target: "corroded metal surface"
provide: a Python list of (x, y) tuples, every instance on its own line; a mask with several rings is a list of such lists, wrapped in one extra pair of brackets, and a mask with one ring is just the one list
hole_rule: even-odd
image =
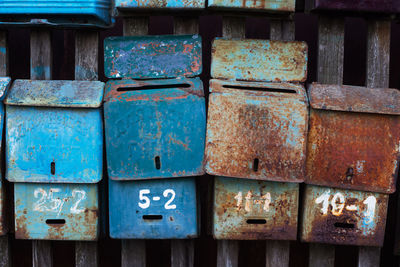
[(99, 107), (102, 103), (104, 87), (104, 83), (97, 81), (60, 81), (38, 80), (15, 80), (5, 101), (5, 104), (10, 105), (33, 106), (71, 107), (94, 108)]
[(241, 240), (262, 239), (291, 240), (295, 240), (297, 233), (298, 200), (299, 188), (299, 184), (247, 180), (223, 177), (216, 177), (214, 187), (213, 234), (216, 239), (237, 239)]
[(134, 9), (132, 10), (139, 9), (154, 9), (152, 8), (159, 9), (157, 8), (164, 9), (199, 9), (205, 7), (205, 0), (143, 0), (115, 0), (115, 6), (118, 10), (123, 11)]
[(15, 214), (15, 237), (18, 239), (35, 239), (58, 240), (97, 240), (99, 231), (99, 220), (98, 192), (97, 185), (71, 184), (61, 184), (21, 183), (14, 183), (14, 190)]
[(338, 10), (347, 11), (365, 12), (384, 13), (400, 13), (400, 1), (396, 0), (350, 0), (352, 1), (346, 0), (305, 0), (310, 2), (312, 8), (319, 10), (325, 10), (340, 11)]
[(104, 42), (105, 68), (105, 75), (109, 78), (127, 78), (146, 79), (173, 78), (181, 76), (192, 77), (199, 75), (202, 71), (202, 62), (201, 39), (200, 35), (165, 35), (167, 36), (113, 37), (106, 38)]
[(301, 240), (307, 242), (328, 243), (333, 244), (367, 246), (383, 246), (386, 221), (388, 195), (384, 194), (345, 190), (314, 186), (307, 185), (304, 194), (304, 201), (301, 226)]
[(305, 169), (306, 143), (308, 118), (307, 99), (305, 91), (301, 85), (286, 83), (266, 83), (234, 82), (211, 80), (210, 85), (211, 92), (209, 102), (206, 147), (206, 172), (214, 175), (291, 182), (300, 182), (304, 181)]
[(3, 100), (6, 96), (9, 88), (11, 84), (11, 78), (9, 77), (0, 77), (0, 100)]
[(212, 50), (211, 76), (214, 78), (252, 81), (270, 81), (279, 82), (290, 81), (305, 82), (307, 75), (307, 52), (308, 48), (306, 42), (293, 42), (260, 40), (239, 40), (217, 39), (213, 41)]
[(208, 7), (214, 8), (231, 9), (235, 9), (244, 10), (248, 9), (255, 10), (277, 12), (295, 12), (295, 0), (262, 0), (258, 1), (250, 0), (208, 0)]
[[(343, 88), (336, 86), (319, 86), (315, 87), (311, 86), (309, 90), (311, 109), (308, 134), (306, 183), (349, 189), (387, 193), (394, 193), (399, 164), (400, 122), (400, 116), (380, 114), (364, 112), (398, 113), (398, 103), (394, 103), (390, 98), (398, 99), (398, 92), (389, 89), (381, 91), (381, 96), (377, 97), (374, 92), (355, 88), (354, 93), (349, 92), (352, 88)], [(360, 100), (369, 102), (364, 104), (356, 99), (358, 94), (364, 94)], [(329, 109), (342, 110), (334, 111)]]

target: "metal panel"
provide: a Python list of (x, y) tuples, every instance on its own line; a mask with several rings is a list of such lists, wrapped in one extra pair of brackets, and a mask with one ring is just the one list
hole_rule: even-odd
[(206, 172), (214, 175), (267, 180), (293, 182), (300, 182), (304, 181), (305, 169), (306, 143), (308, 117), (307, 100), (305, 90), (301, 85), (286, 83), (269, 83), (231, 82), (215, 80), (211, 80), (210, 84), (211, 92), (209, 102), (206, 147)]
[(107, 83), (104, 108), (108, 171), (110, 179), (125, 180), (157, 178), (162, 178), (200, 175), (204, 174), (203, 164), (206, 127), (206, 119), (205, 102), (202, 83), (199, 78), (191, 79), (133, 81), (131, 80), (111, 81)]
[(98, 192), (97, 185), (49, 184), (15, 183), (14, 188), (15, 214), (15, 237), (18, 239), (35, 239), (58, 240), (97, 240), (99, 229), (98, 215), (99, 211), (98, 204)]
[(105, 75), (109, 78), (125, 78), (148, 79), (186, 77), (193, 77), (199, 75), (202, 71), (201, 37), (198, 35), (167, 35), (163, 36), (146, 36), (112, 37), (106, 38), (104, 42), (105, 68)]
[(9, 77), (0, 77), (0, 100), (2, 100), (6, 97), (7, 93), (8, 90), (11, 84), (11, 78)]
[(92, 183), (100, 181), (102, 177), (103, 140), (102, 117), (99, 109), (82, 109), (12, 106), (7, 106), (6, 127), (6, 177), (9, 181), (18, 182)]
[(186, 0), (182, 1), (176, 0), (147, 0), (143, 1), (135, 0), (115, 0), (115, 6), (118, 10), (123, 11), (129, 10), (131, 9), (135, 10), (140, 9), (159, 9), (157, 8), (164, 9), (200, 9), (205, 7), (205, 0)]
[(15, 80), (11, 89), (5, 101), (6, 104), (10, 105), (33, 106), (73, 107), (94, 108), (100, 107), (102, 103), (104, 88), (104, 83), (97, 81), (63, 81), (29, 80)]
[(174, 239), (193, 238), (198, 235), (197, 208), (195, 178), (182, 179), (139, 181), (114, 181), (109, 178), (109, 205), (110, 227), (110, 236), (114, 238), (137, 239)]
[(0, 25), (39, 25), (62, 26), (85, 26), (104, 27), (109, 26), (113, 21), (110, 14), (111, 8), (111, 0), (33, 0), (2, 0), (0, 3)]
[(221, 177), (216, 177), (214, 187), (213, 235), (217, 239), (242, 239), (246, 240), (257, 239), (295, 240), (297, 235), (298, 200), (299, 188), (299, 184), (289, 183), (283, 183), (249, 180)]
[(366, 192), (345, 190), (314, 186), (307, 185), (304, 194), (304, 201), (301, 228), (301, 237), (302, 241), (346, 245), (371, 246), (383, 246), (386, 221), (388, 195)]
[(308, 48), (306, 42), (293, 42), (260, 40), (239, 40), (217, 39), (213, 41), (212, 52), (211, 77), (215, 78), (254, 81), (270, 81), (279, 82), (290, 81), (305, 82), (307, 75), (307, 52)]
[(258, 0), (260, 1), (248, 0), (242, 1), (236, 0), (208, 0), (208, 7), (214, 8), (233, 9), (246, 10), (248, 9), (258, 11), (284, 12), (295, 12), (295, 0)]
[(314, 2), (313, 8), (319, 10), (345, 11), (362, 12), (387, 13), (400, 13), (400, 2), (396, 0), (350, 0), (352, 1), (346, 0), (308, 0)]
[[(6, 216), (5, 193), (3, 188), (4, 184), (3, 176), (1, 170), (0, 172), (0, 235), (4, 235), (8, 232), (7, 225), (5, 217)], [(3, 151), (2, 140), (3, 135), (4, 115), (4, 107), (3, 103), (0, 102), (0, 151)], [(6, 86), (3, 81), (0, 80), (0, 94), (3, 93), (3, 98), (4, 96), (4, 91), (3, 91)]]

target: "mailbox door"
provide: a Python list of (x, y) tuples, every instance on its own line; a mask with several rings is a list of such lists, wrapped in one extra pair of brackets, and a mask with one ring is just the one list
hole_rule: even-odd
[(345, 11), (360, 12), (386, 13), (400, 13), (400, 2), (395, 0), (354, 0), (350, 1), (346, 0), (307, 0), (314, 3), (313, 8), (317, 10)]
[(258, 1), (248, 0), (242, 1), (234, 0), (236, 1), (228, 0), (208, 0), (208, 7), (213, 8), (230, 9), (247, 10), (277, 12), (295, 12), (295, 0), (272, 0)]
[(209, 102), (206, 149), (206, 172), (210, 174), (234, 177), (293, 182), (300, 182), (304, 181), (308, 113), (305, 90), (300, 85), (285, 83), (268, 83), (232, 82), (212, 80), (210, 84), (211, 92)]
[(144, 9), (196, 9), (200, 9), (205, 7), (205, 0), (177, 1), (179, 0), (148, 0), (144, 1), (134, 0), (115, 0), (115, 6), (118, 10), (122, 12), (131, 10)]
[(331, 188), (307, 185), (304, 194), (304, 201), (301, 228), (301, 237), (302, 241), (309, 242), (325, 243), (345, 245), (370, 246), (383, 246), (386, 221), (388, 195), (375, 193), (337, 189)]
[(213, 234), (216, 239), (237, 239), (241, 240), (262, 239), (291, 240), (295, 240), (297, 233), (298, 202), (299, 188), (299, 184), (289, 183), (284, 183), (248, 180), (223, 177), (215, 177), (214, 189)]
[(109, 205), (110, 227), (110, 236), (113, 238), (136, 239), (174, 239), (193, 238), (198, 235), (196, 192), (195, 178), (179, 179), (140, 181), (114, 181), (109, 178)]
[(200, 175), (204, 174), (203, 162), (205, 141), (206, 123), (205, 100), (203, 94), (203, 86), (199, 78), (192, 79), (155, 80), (139, 81), (126, 80), (109, 82), (107, 86), (106, 101), (104, 106), (108, 171), (110, 178), (116, 180), (124, 180), (158, 178)]
[(98, 238), (99, 226), (98, 218), (99, 214), (98, 197), (98, 188), (96, 184), (58, 184), (36, 183), (14, 183), (14, 190), (15, 212), (15, 237), (18, 239), (35, 239), (58, 240), (95, 240)]

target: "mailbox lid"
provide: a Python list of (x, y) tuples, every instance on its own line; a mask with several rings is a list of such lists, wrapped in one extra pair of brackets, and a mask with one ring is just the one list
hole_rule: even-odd
[(1, 102), (6, 96), (8, 91), (11, 84), (11, 78), (9, 77), (0, 77), (0, 98)]
[(346, 0), (308, 0), (314, 2), (313, 8), (317, 10), (329, 10), (336, 11), (340, 10), (343, 11), (362, 12), (385, 13), (400, 13), (400, 2), (396, 0), (354, 0), (350, 1)]
[(345, 245), (370, 246), (383, 246), (386, 222), (388, 195), (375, 193), (358, 191), (337, 189), (325, 187), (306, 185), (304, 193), (304, 201), (301, 228), (301, 240), (307, 242), (312, 242)]
[(34, 239), (57, 240), (97, 240), (99, 233), (99, 223), (98, 188), (96, 184), (56, 184), (40, 183), (36, 184), (30, 183), (14, 183), (14, 190), (15, 216), (15, 237), (18, 239)]
[(387, 89), (377, 90), (358, 87), (313, 84), (309, 89), (310, 103), (311, 107), (307, 148), (307, 160), (306, 183), (340, 188), (387, 193), (394, 193), (398, 171), (399, 145), (400, 141), (399, 92), (393, 89)]
[(208, 0), (208, 7), (226, 9), (231, 9), (248, 10), (248, 9), (256, 11), (282, 12), (295, 12), (295, 0), (279, 0), (281, 1), (274, 0), (256, 1), (250, 0), (242, 1), (234, 0), (236, 1), (228, 0)]
[(140, 181), (114, 181), (109, 178), (109, 203), (110, 235), (113, 238), (126, 239), (179, 239), (194, 238), (198, 236), (199, 232), (197, 213), (197, 202), (195, 178)]
[(157, 79), (161, 78), (192, 77), (199, 75), (202, 71), (202, 62), (201, 39), (200, 35), (161, 35), (157, 36), (147, 36), (109, 37), (104, 40), (104, 49), (105, 61), (104, 65), (106, 77), (111, 78)]
[(32, 0), (21, 0), (17, 1), (13, 0), (2, 0), (0, 3), (0, 25), (38, 25), (61, 26), (74, 26), (105, 27), (110, 26), (113, 21), (111, 15), (111, 0)]
[(217, 239), (228, 239), (249, 240), (264, 239), (287, 240), (296, 240), (297, 231), (299, 185), (294, 183), (283, 183), (240, 179), (225, 177), (216, 177), (214, 184), (213, 236)]
[(213, 175), (290, 182), (304, 182), (306, 153), (306, 142), (308, 122), (308, 116), (307, 99), (305, 90), (300, 84), (282, 83), (238, 82), (232, 81), (210, 80), (210, 92), (207, 127), (206, 150), (206, 172)]
[(212, 53), (211, 74), (212, 78), (248, 81), (294, 82), (305, 82), (307, 75), (307, 52), (308, 48), (306, 42), (259, 40), (244, 39), (246, 40), (236, 40), (217, 38), (212, 45)]
[(188, 1), (168, 0), (164, 1), (156, 0), (148, 0), (144, 1), (132, 0), (115, 0), (115, 6), (119, 11), (124, 11), (132, 9), (200, 9), (205, 8), (205, 0), (195, 0)]
[(128, 80), (111, 81), (107, 82), (104, 110), (108, 173), (110, 178), (116, 180), (130, 180), (164, 178), (183, 176), (194, 176), (204, 174), (204, 155), (206, 124), (206, 109), (202, 81), (198, 78), (192, 79), (178, 79), (138, 81)]

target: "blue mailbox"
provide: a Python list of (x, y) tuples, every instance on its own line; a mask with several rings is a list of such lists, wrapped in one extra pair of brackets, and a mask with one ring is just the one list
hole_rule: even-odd
[(47, 81), (15, 80), (5, 101), (7, 106), (6, 127), (6, 179), (15, 183), (14, 190), (15, 212), (15, 234), (18, 239), (81, 240), (96, 240), (99, 232), (99, 212), (97, 183), (102, 179), (103, 139), (103, 130), (101, 112), (100, 108), (103, 96), (104, 83), (95, 81)]
[(114, 0), (115, 5), (116, 13), (126, 13), (131, 11), (150, 10), (154, 10), (154, 9), (162, 11), (163, 10), (167, 11), (173, 9), (196, 10), (204, 9), (206, 0), (193, 0), (189, 1), (173, 0), (165, 0), (161, 1), (157, 0), (144, 0), (146, 1), (138, 0)]
[(76, 27), (74, 26), (87, 27), (106, 27), (111, 25), (113, 21), (111, 16), (112, 0), (60, 0), (56, 1), (52, 0), (17, 0), (0, 0), (0, 25), (43, 25)]
[(197, 216), (195, 178), (181, 178), (187, 176), (196, 176), (204, 174), (204, 156), (206, 121), (205, 102), (202, 81), (194, 76), (201, 74), (201, 38), (197, 35), (184, 35), (179, 36), (112, 37), (105, 40), (105, 73), (108, 78), (125, 78), (121, 80), (113, 80), (106, 83), (104, 111), (106, 144), (109, 183), (110, 231), (112, 238), (183, 238), (197, 236)]

